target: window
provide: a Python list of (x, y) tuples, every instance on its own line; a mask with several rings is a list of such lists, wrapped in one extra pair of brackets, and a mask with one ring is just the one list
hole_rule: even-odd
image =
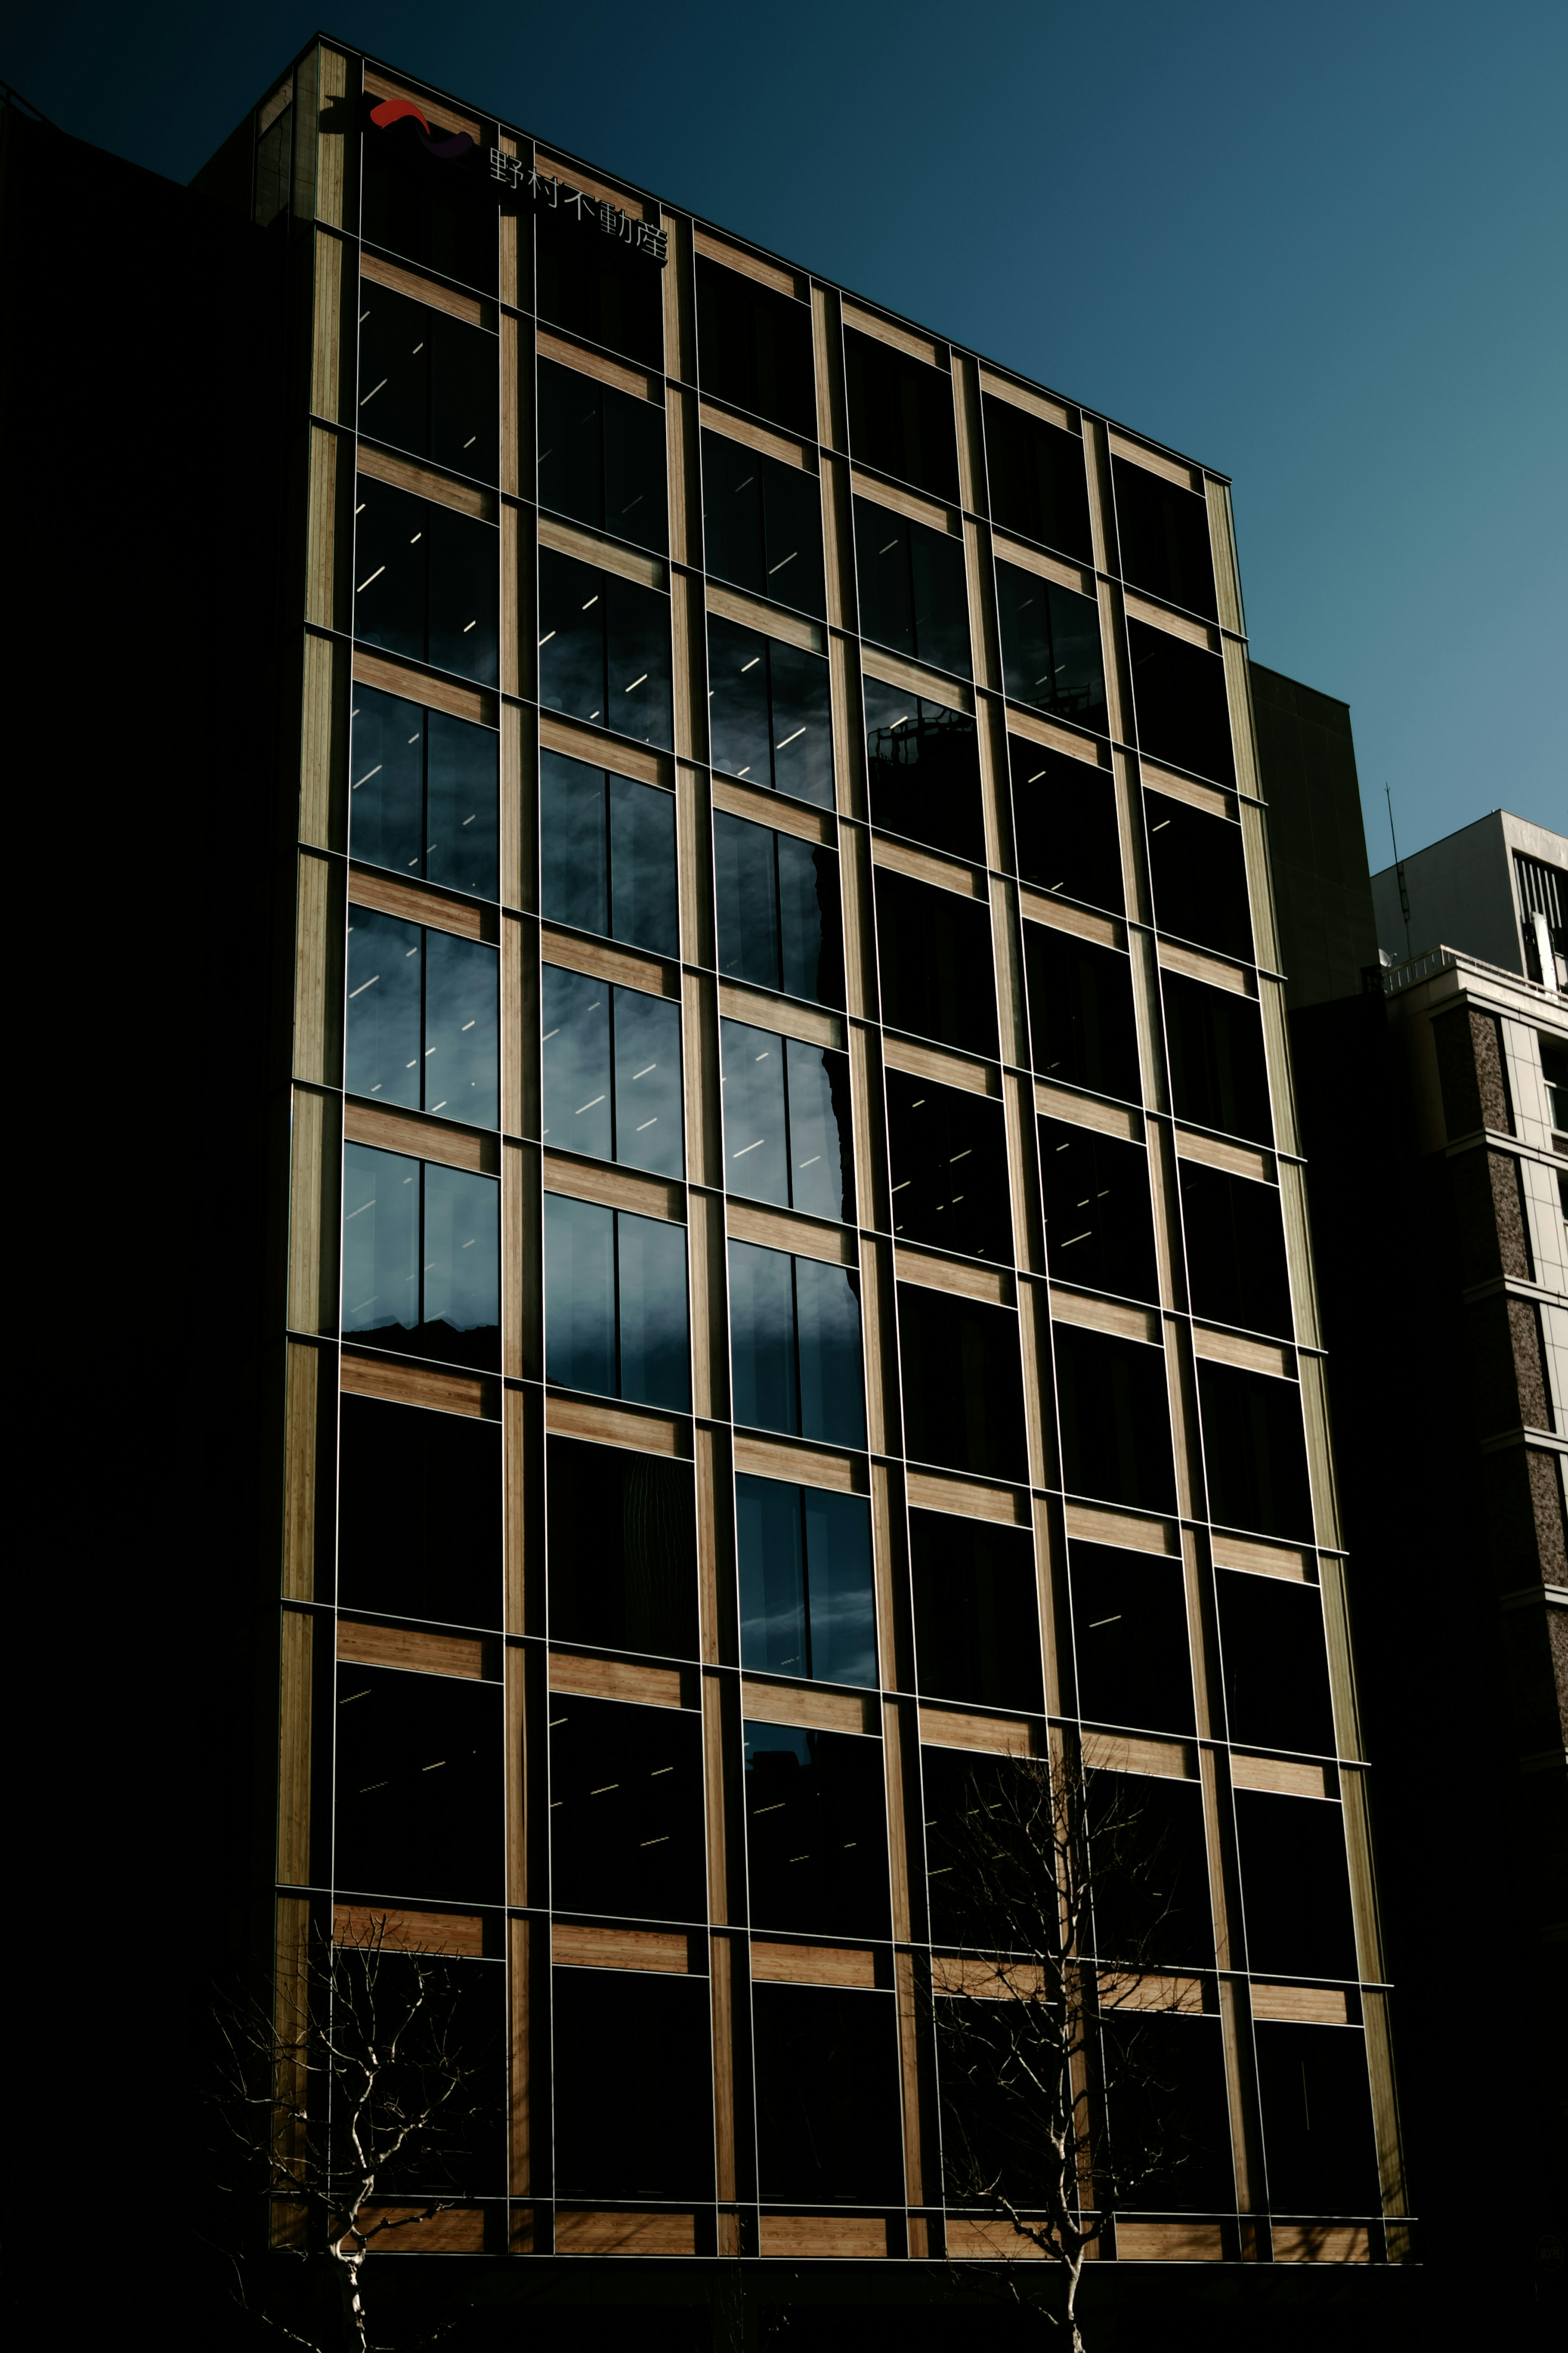
[(1295, 1382), (1205, 1359), (1197, 1367), (1210, 1519), (1222, 1525), (1310, 1544), (1315, 1538), (1299, 1389)]
[(1253, 947), (1244, 849), (1240, 825), (1158, 792), (1144, 794), (1155, 922), (1161, 930), (1242, 960), (1251, 961)]
[(499, 1187), (492, 1178), (350, 1143), (343, 1151), (342, 1334), (360, 1342), (489, 1371), (500, 1368)]
[(499, 1683), (352, 1664), (337, 1666), (332, 1879), (342, 1893), (493, 1904), (504, 1901), (502, 1694)]
[(1115, 788), (1111, 776), (1082, 761), (1019, 737), (1008, 738), (1017, 870), (1020, 879), (1038, 888), (1121, 914), (1125, 907)]
[(542, 966), (542, 1141), (553, 1147), (679, 1178), (684, 1174), (679, 1003), (548, 964)]
[(986, 856), (976, 723), (973, 716), (867, 678), (863, 681), (871, 824), (984, 865)]
[(930, 665), (967, 679), (973, 676), (968, 616), (965, 559), (963, 540), (858, 497), (854, 508), (860, 621), (863, 637)]
[[(1129, 2202), (1146, 2211), (1233, 2211), (1236, 2191), (1222, 2029), (1218, 2016), (1189, 2010), (1135, 2014), (1129, 2009), (1102, 2013), (1100, 2028), (1110, 2084), (1106, 2126), (1109, 2168), (1126, 2164), (1138, 2182)], [(1123, 2066), (1122, 2052), (1133, 2063)]]
[(705, 428), (701, 433), (704, 561), (710, 575), (821, 618), (826, 618), (821, 492), (818, 474), (772, 457), (723, 435)]
[(910, 355), (857, 330), (847, 327), (844, 335), (846, 386), (851, 448), (857, 462), (917, 486), (939, 499), (957, 504), (960, 495), (952, 378), (946, 370)]
[(900, 2204), (904, 2192), (896, 2021), (892, 1993), (758, 1981), (752, 1991), (757, 2110), (757, 2159), (762, 2200), (792, 2206)]
[(982, 395), (992, 520), (1003, 530), (1049, 546), (1091, 566), (1094, 561), (1083, 444), (1079, 433), (1068, 431), (988, 394)]
[(541, 203), (533, 207), (538, 312), (541, 319), (663, 375), (663, 272), (653, 258), (588, 227), (570, 211)]
[(853, 1155), (847, 1055), (724, 1018), (721, 1029), (726, 1187), (734, 1193), (843, 1222), (854, 1222)]
[(879, 867), (874, 870), (879, 969), (883, 1020), (888, 1026), (994, 1060), (998, 1049), (989, 911), (985, 903)]
[(1381, 2204), (1364, 2038), (1362, 2029), (1267, 2021), (1254, 2026), (1269, 2203), (1275, 2214), (1379, 2216)]
[(351, 902), (347, 941), (345, 1086), (348, 1092), (489, 1128), (500, 1124), (497, 952), (485, 944), (399, 920)]
[(714, 2197), (711, 2037), (708, 1979), (652, 1973), (557, 1967), (551, 1974), (553, 2094), (554, 2189), (564, 2198), (707, 2201)]
[(429, 459), (439, 467), (489, 482), (497, 480), (499, 438), (499, 346), (496, 335), (363, 279), (360, 287), (358, 419), (361, 434)]
[(858, 1280), (856, 1271), (732, 1240), (729, 1244), (731, 1343), (735, 1423), (784, 1431), (827, 1443), (859, 1449), (866, 1442)]
[(1527, 976), (1548, 988), (1568, 988), (1568, 874), (1562, 869), (1518, 851), (1514, 854)]
[(867, 1735), (800, 1729), (749, 1720), (743, 1725), (747, 1814), (747, 1869), (751, 1923), (756, 1930), (887, 1938), (890, 1924), (881, 1742)]
[(1010, 1310), (921, 1286), (900, 1283), (897, 1290), (906, 1454), (913, 1460), (1024, 1483), (1028, 1476), (1016, 1315)]
[(1355, 1980), (1357, 1966), (1341, 1806), (1336, 1802), (1242, 1788), (1234, 1792), (1248, 1968), (1257, 1973)]
[(1335, 1741), (1320, 1593), (1317, 1587), (1240, 1571), (1215, 1571), (1228, 1736), (1238, 1746), (1334, 1756)]
[(840, 1007), (844, 1001), (843, 954), (840, 923), (838, 863), (837, 851), (720, 812), (713, 818), (719, 968), (721, 975), (807, 1000)]
[(1023, 1712), (1038, 1711), (1044, 1704), (1033, 1541), (1028, 1532), (925, 1510), (912, 1510), (909, 1513), (919, 1690), (926, 1697)]
[(357, 860), (424, 879), (445, 888), (493, 900), (498, 896), (498, 736), (490, 730), (356, 682), (353, 688), (351, 785), (349, 804), (350, 855)]
[(1013, 1246), (1005, 1115), (1001, 1103), (888, 1068), (884, 1073), (894, 1235), (962, 1254), (1012, 1264)]
[(879, 1684), (869, 1506), (861, 1497), (738, 1473), (736, 1490), (742, 1664), (759, 1672), (874, 1688)]
[(501, 1440), (500, 1424), (343, 1393), (340, 1405), (336, 1599), (341, 1609), (486, 1629), (501, 1625)]
[(417, 124), (406, 118), (393, 125), (367, 130), (360, 143), (363, 153), (361, 233), (366, 242), (486, 293), (495, 292), (497, 207), (479, 150), (459, 159), (433, 157), (422, 147)]
[(1074, 1540), (1069, 1546), (1073, 1641), (1078, 1679), (1078, 1714), (1086, 1722), (1153, 1732), (1192, 1734), (1194, 1721), (1184, 1570), (1181, 1561)]
[(692, 1467), (687, 1462), (552, 1436), (546, 1440), (549, 1631), (552, 1639), (601, 1649), (689, 1659), (697, 1656), (697, 1561)]
[(1149, 757), (1228, 786), (1235, 786), (1235, 773), (1224, 667), (1218, 656), (1135, 618), (1127, 622), (1139, 744)]
[(664, 408), (542, 357), (538, 363), (538, 491), (540, 507), (664, 555), (668, 544)]
[(1048, 1264), (1052, 1280), (1156, 1303), (1159, 1291), (1146, 1152), (1142, 1145), (1044, 1116), (1037, 1122)]
[(547, 550), (540, 550), (540, 693), (543, 707), (668, 749), (672, 743), (668, 602), (659, 592)]
[(1023, 931), (1034, 1068), (1045, 1077), (1136, 1104), (1142, 1094), (1130, 960), (1125, 953), (1053, 927), (1026, 922)]
[(1537, 1035), (1544, 1085), (1548, 1122), (1554, 1131), (1568, 1132), (1568, 1047), (1558, 1045), (1544, 1036)]
[(1123, 579), (1160, 598), (1213, 620), (1218, 619), (1206, 498), (1114, 454), (1110, 461)]
[(1052, 1327), (1064, 1487), (1067, 1492), (1152, 1512), (1172, 1512), (1175, 1504), (1164, 1356), (1160, 1347), (1056, 1322)]
[(1177, 1119), (1268, 1145), (1272, 1140), (1268, 1072), (1258, 1003), (1250, 998), (1208, 986), (1188, 976), (1162, 970), (1161, 978), (1173, 1109)]
[(686, 1240), (684, 1227), (548, 1193), (544, 1204), (546, 1378), (564, 1387), (685, 1412), (690, 1404)]
[(675, 798), (671, 792), (631, 780), (546, 750), (541, 753), (541, 905), (544, 920), (674, 957), (679, 953)]
[(811, 308), (700, 255), (696, 261), (700, 385), (709, 396), (816, 442), (816, 429)]
[(498, 535), (493, 526), (360, 475), (356, 486), (354, 633), (360, 640), (409, 659), (493, 686), (498, 677)]
[(1221, 1324), (1289, 1338), (1292, 1334), (1290, 1294), (1279, 1198), (1277, 1188), (1182, 1156), (1178, 1163), (1190, 1302), (1194, 1314)]
[(1036, 574), (999, 561), (996, 565), (998, 612), (1005, 691), (1010, 698), (1105, 734), (1110, 731), (1097, 602)]
[(828, 666), (825, 658), (710, 616), (708, 624), (710, 683), (709, 715), (713, 765), (739, 778), (830, 809), (835, 806), (835, 792)]
[(1209, 1969), (1215, 1966), (1215, 1953), (1205, 1834), (1203, 1793), (1199, 1780), (1104, 1772), (1096, 1776), (1089, 1791), (1091, 1858), (1096, 1846), (1096, 1816), (1102, 1825), (1113, 1808), (1121, 1811), (1122, 1829), (1110, 1834), (1110, 1856), (1126, 1851), (1136, 1862), (1131, 1873), (1110, 1866), (1094, 1894), (1094, 1947), (1101, 1962), (1131, 1961), (1142, 1951), (1152, 1962)]
[(707, 1904), (700, 1712), (693, 1709), (633, 1704), (552, 1691), (550, 1695), (551, 1894), (556, 1910), (651, 1920), (705, 1921)]

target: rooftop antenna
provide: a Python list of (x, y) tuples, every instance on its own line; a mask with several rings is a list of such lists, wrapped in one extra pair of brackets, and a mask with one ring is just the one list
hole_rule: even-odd
[(1412, 955), (1410, 923), (1411, 912), (1404, 865), (1399, 859), (1392, 807), (1391, 789), (1385, 782), (1385, 789), (1398, 892), (1406, 940), (1407, 961)]

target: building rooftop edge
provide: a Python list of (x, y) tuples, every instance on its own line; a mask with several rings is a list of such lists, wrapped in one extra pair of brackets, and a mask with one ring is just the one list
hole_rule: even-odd
[(1473, 973), (1489, 983), (1503, 986), (1551, 1005), (1568, 1019), (1568, 999), (1562, 992), (1535, 982), (1523, 974), (1502, 967), (1458, 949), (1442, 944), (1404, 959), (1385, 969), (1382, 976), (1383, 993), (1390, 997), (1432, 979), (1449, 970)]

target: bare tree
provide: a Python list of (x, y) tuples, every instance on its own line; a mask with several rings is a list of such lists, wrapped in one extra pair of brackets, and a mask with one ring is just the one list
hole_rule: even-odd
[(380, 1916), (346, 1942), (315, 1939), (259, 1998), (225, 2002), (215, 2011), (220, 2056), (216, 2099), (231, 2159), (221, 2186), (254, 2204), (266, 2200), (268, 2251), (231, 2256), (238, 2301), (247, 2311), (314, 2353), (373, 2353), (366, 2312), (365, 2260), (475, 2194), (500, 2127), (495, 2052), (483, 2024), (467, 2017), (456, 1965), (445, 1952), (405, 1949)]
[[(942, 2084), (944, 2168), (951, 2237), (1001, 2258), (1006, 2292), (1082, 2353), (1077, 2304), (1084, 2265), (1120, 2209), (1169, 2180), (1190, 2156), (1192, 2135), (1181, 2088), (1151, 2027), (1153, 2017), (1199, 2007), (1193, 1980), (1162, 1976), (1154, 1964), (1169, 1905), (1167, 1857), (1121, 1775), (1093, 1773), (1070, 1755), (1013, 1760), (971, 1770), (958, 1815), (934, 1828), (931, 1862), (946, 1921), (963, 1934), (956, 1949), (932, 1957), (931, 2009)], [(1019, 2255), (1054, 2263), (1062, 2292), (1058, 2309), (1028, 2295)]]

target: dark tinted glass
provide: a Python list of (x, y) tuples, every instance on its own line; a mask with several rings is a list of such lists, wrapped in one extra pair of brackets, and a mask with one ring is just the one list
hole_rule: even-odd
[(679, 912), (675, 840), (675, 803), (673, 794), (613, 774), (608, 776), (610, 935), (672, 957), (679, 953)]
[(763, 2200), (807, 2205), (897, 2203), (904, 2195), (894, 1997), (886, 1993), (758, 1982), (752, 1989), (759, 2188)]
[(1234, 1793), (1248, 1967), (1257, 1973), (1355, 1979), (1357, 1965), (1342, 1814), (1339, 1803), (1240, 1788)]
[(1205, 1361), (1197, 1366), (1210, 1518), (1225, 1525), (1310, 1543), (1313, 1540), (1312, 1511), (1298, 1384), (1236, 1366)]
[(658, 592), (544, 549), (540, 555), (540, 673), (542, 702), (547, 707), (633, 738), (668, 747), (671, 744), (668, 601)]
[(1050, 926), (1025, 923), (1024, 942), (1034, 1066), (1041, 1075), (1128, 1102), (1138, 1103), (1142, 1094), (1130, 961), (1123, 953)]
[(1146, 1150), (1142, 1145), (1047, 1117), (1038, 1122), (1042, 1187), (1049, 1270), (1054, 1280), (1156, 1303), (1159, 1295)]
[(1027, 1530), (994, 1525), (942, 1513), (916, 1510), (909, 1514), (919, 1687), (925, 1696), (1018, 1711), (1037, 1710), (1044, 1704), (1033, 1541)]
[(1239, 825), (1155, 791), (1144, 796), (1155, 921), (1160, 929), (1241, 959), (1251, 960), (1253, 947), (1244, 852)]
[(668, 546), (664, 413), (660, 407), (544, 359), (539, 362), (538, 396), (539, 499), (541, 506), (661, 554)]
[[(967, 1820), (977, 1808), (1017, 1806), (1028, 1794), (1018, 1789), (1019, 1769), (1013, 1759), (997, 1755), (926, 1746), (920, 1751), (931, 1933), (936, 1943), (976, 1945), (988, 1924), (977, 1924), (973, 1885), (974, 1842)], [(1019, 1857), (1028, 1884), (1043, 1888), (1051, 1877), (1051, 1861), (1037, 1849)]]
[(1146, 2211), (1231, 2211), (1236, 2196), (1221, 2021), (1214, 2015), (1127, 2013), (1104, 2017), (1101, 2028), (1109, 2078), (1106, 2153), (1108, 2179), (1116, 2179), (1119, 2168), (1129, 2184), (1128, 2205)]
[(881, 1743), (864, 1735), (804, 1730), (749, 1720), (744, 1725), (748, 1881), (751, 1921), (755, 1929), (884, 1938), (890, 1933)]
[(869, 1508), (862, 1498), (740, 1473), (735, 1480), (742, 1665), (762, 1672), (875, 1688), (878, 1682)]
[(1254, 2028), (1269, 2201), (1276, 2215), (1378, 2215), (1381, 2202), (1363, 2032), (1360, 2029), (1259, 2021)]
[(710, 690), (708, 702), (713, 765), (750, 783), (831, 808), (835, 797), (827, 661), (823, 657), (784, 644), (711, 616), (709, 621)]
[(843, 961), (837, 852), (721, 812), (713, 819), (720, 973), (830, 1006), (843, 1004)]
[[(494, 899), (498, 892), (498, 739), (495, 732), (434, 710), (426, 713), (426, 765), (424, 871), (426, 880), (447, 888)], [(356, 697), (363, 702), (367, 690), (355, 687)]]
[(590, 1393), (616, 1394), (615, 1213), (607, 1208), (554, 1195), (546, 1195), (544, 1216), (546, 1376), (550, 1381)]
[(695, 1658), (697, 1637), (697, 1568), (692, 1470), (686, 1462), (552, 1436), (547, 1441), (549, 1626), (552, 1639), (605, 1649), (683, 1658)]
[(863, 681), (870, 814), (873, 825), (983, 864), (986, 859), (975, 719), (971, 716), (867, 678)]
[(1336, 1748), (1319, 1588), (1270, 1577), (1219, 1569), (1216, 1575), (1228, 1735), (1238, 1746), (1331, 1756)]
[(857, 461), (915, 485), (940, 498), (957, 502), (959, 487), (952, 379), (948, 372), (905, 353), (856, 330), (847, 329), (844, 336), (846, 383), (851, 447)]
[(731, 1240), (729, 1249), (731, 1346), (734, 1419), (739, 1424), (793, 1432), (799, 1429), (798, 1384), (795, 1366), (793, 1260), (788, 1254)]
[(1100, 1958), (1213, 1968), (1215, 1947), (1204, 1823), (1204, 1792), (1196, 1780), (1104, 1773), (1096, 1776), (1089, 1791), (1091, 1826), (1118, 1808), (1123, 1826), (1100, 1856), (1129, 1855), (1132, 1866), (1123, 1871), (1108, 1858), (1094, 1893), (1095, 1944)]
[(798, 1356), (801, 1435), (822, 1442), (857, 1448), (865, 1445), (864, 1392), (858, 1275), (851, 1270), (797, 1256), (794, 1261)]
[(342, 1331), (364, 1341), (480, 1369), (497, 1368), (500, 1345), (499, 1188), (493, 1179), (350, 1143), (343, 1150)]
[(586, 222), (564, 203), (552, 207), (546, 196), (533, 206), (538, 311), (542, 319), (663, 373), (663, 272), (653, 257), (599, 232), (590, 206)]
[(368, 437), (434, 459), (437, 465), (489, 481), (496, 480), (498, 446), (498, 343), (495, 336), (363, 279), (360, 289), (360, 430)]
[(1122, 578), (1165, 600), (1213, 619), (1218, 618), (1206, 501), (1201, 496), (1114, 454), (1110, 459)]
[(1267, 1145), (1272, 1140), (1268, 1074), (1258, 1008), (1254, 1000), (1210, 987), (1188, 976), (1165, 971), (1161, 976), (1173, 1107), (1177, 1118)]
[(704, 562), (710, 575), (824, 618), (825, 604), (820, 482), (817, 475), (761, 453), (724, 435), (702, 431)]
[[(425, 818), (426, 731), (429, 714), (418, 703), (355, 683), (353, 701), (349, 815), (351, 856), (364, 862), (403, 872), (423, 873), (426, 836)], [(491, 808), (494, 801), (494, 738), (486, 731), (472, 731), (487, 737), (490, 748)]]
[(434, 666), (492, 686), (498, 678), (498, 534), (492, 526), (427, 501), (425, 510), (428, 551), (428, 622), (426, 659)]
[(346, 1091), (389, 1103), (418, 1108), (421, 1098), (422, 1006), (425, 934), (422, 928), (363, 908), (352, 907), (348, 927), (344, 1077)]
[(499, 1424), (345, 1394), (341, 1400), (337, 1600), (342, 1608), (484, 1628), (500, 1625), (501, 1464)]
[(1028, 1476), (1017, 1322), (1012, 1311), (902, 1282), (897, 1288), (906, 1451), (911, 1459), (1021, 1482)]
[(847, 1056), (724, 1018), (721, 1026), (726, 1186), (732, 1192), (837, 1219), (853, 1219), (852, 1147)]
[(700, 255), (696, 264), (699, 335), (699, 379), (705, 392), (814, 441), (816, 435), (810, 308)]
[(1151, 1511), (1168, 1512), (1175, 1507), (1165, 1360), (1160, 1348), (1057, 1322), (1053, 1326), (1064, 1486), (1068, 1492)]
[(679, 1004), (545, 964), (542, 977), (542, 1139), (551, 1145), (677, 1177), (683, 1173), (680, 1018)]
[(339, 1889), (369, 1895), (495, 1903), (503, 1899), (503, 1811), (502, 1694), (498, 1684), (343, 1663), (337, 1668), (333, 1876)]
[(430, 455), (437, 465), (489, 481), (497, 480), (499, 442), (499, 346), (497, 337), (438, 311), (429, 312), (431, 361)]
[(499, 1124), (499, 979), (496, 950), (437, 930), (426, 930), (424, 956), (425, 976), (424, 1038), (421, 1063), (425, 1108), (431, 1113), (475, 1125), (493, 1127)]
[(1098, 609), (1094, 600), (1037, 575), (1000, 562), (996, 565), (998, 608), (1005, 690), (1009, 697), (1106, 734), (1109, 731)]
[(885, 1073), (893, 1226), (897, 1236), (968, 1255), (1012, 1263), (1013, 1246), (1004, 1110), (1000, 1103), (888, 1069)]
[(982, 903), (879, 867), (874, 875), (882, 1017), (887, 1025), (992, 1060), (998, 1052), (988, 907)]
[(1289, 1337), (1293, 1329), (1279, 1197), (1275, 1187), (1182, 1157), (1178, 1161), (1190, 1300), (1194, 1314), (1220, 1323)]
[(1070, 1547), (1073, 1639), (1078, 1677), (1078, 1712), (1085, 1721), (1159, 1732), (1191, 1733), (1195, 1729), (1183, 1563), (1074, 1540)]
[(1218, 656), (1143, 622), (1130, 618), (1127, 624), (1140, 746), (1152, 758), (1227, 786), (1235, 785), (1235, 772), (1224, 669)]
[(345, 1078), (347, 1091), (384, 1102), (422, 1108), (477, 1125), (495, 1125), (499, 1120), (498, 978), (494, 949), (354, 906), (348, 932)]
[(554, 1693), (550, 1697), (551, 1875), (552, 1901), (557, 1910), (678, 1921), (704, 1920), (707, 1913), (700, 1717), (697, 1710), (637, 1705)]
[(541, 906), (546, 920), (616, 938), (668, 956), (679, 952), (674, 795), (582, 764), (547, 750), (541, 753)]
[(650, 1973), (556, 1968), (551, 1980), (554, 2117), (554, 2188), (563, 2197), (700, 2201), (713, 2197), (710, 2029), (707, 1979)]
[(685, 1229), (679, 1225), (618, 1211), (616, 1218), (617, 1303), (621, 1397), (641, 1403), (686, 1412), (689, 1406), (689, 1357)]
[(424, 145), (418, 124), (407, 117), (384, 128), (365, 122), (363, 150), (361, 232), (367, 242), (485, 292), (495, 292), (497, 207), (480, 147), (459, 158), (433, 155)]
[(1047, 891), (1121, 913), (1125, 906), (1114, 783), (1109, 774), (1075, 758), (1017, 737), (1010, 737), (1009, 751), (1017, 871), (1022, 880)]
[(489, 684), (497, 675), (498, 541), (494, 527), (361, 476), (356, 529), (354, 629), (367, 644)]
[(858, 1279), (853, 1271), (733, 1240), (729, 1245), (731, 1364), (736, 1422), (792, 1432), (828, 1443), (855, 1447), (865, 1444)]
[(963, 541), (858, 497), (854, 501), (858, 577), (862, 635), (931, 666), (967, 678), (973, 676), (968, 619), (965, 561)]
[(1053, 547), (1088, 565), (1094, 563), (1082, 438), (989, 395), (983, 396), (991, 516), (999, 528)]
[(684, 1411), (689, 1403), (689, 1336), (684, 1228), (552, 1194), (545, 1200), (546, 1378), (573, 1388)]

